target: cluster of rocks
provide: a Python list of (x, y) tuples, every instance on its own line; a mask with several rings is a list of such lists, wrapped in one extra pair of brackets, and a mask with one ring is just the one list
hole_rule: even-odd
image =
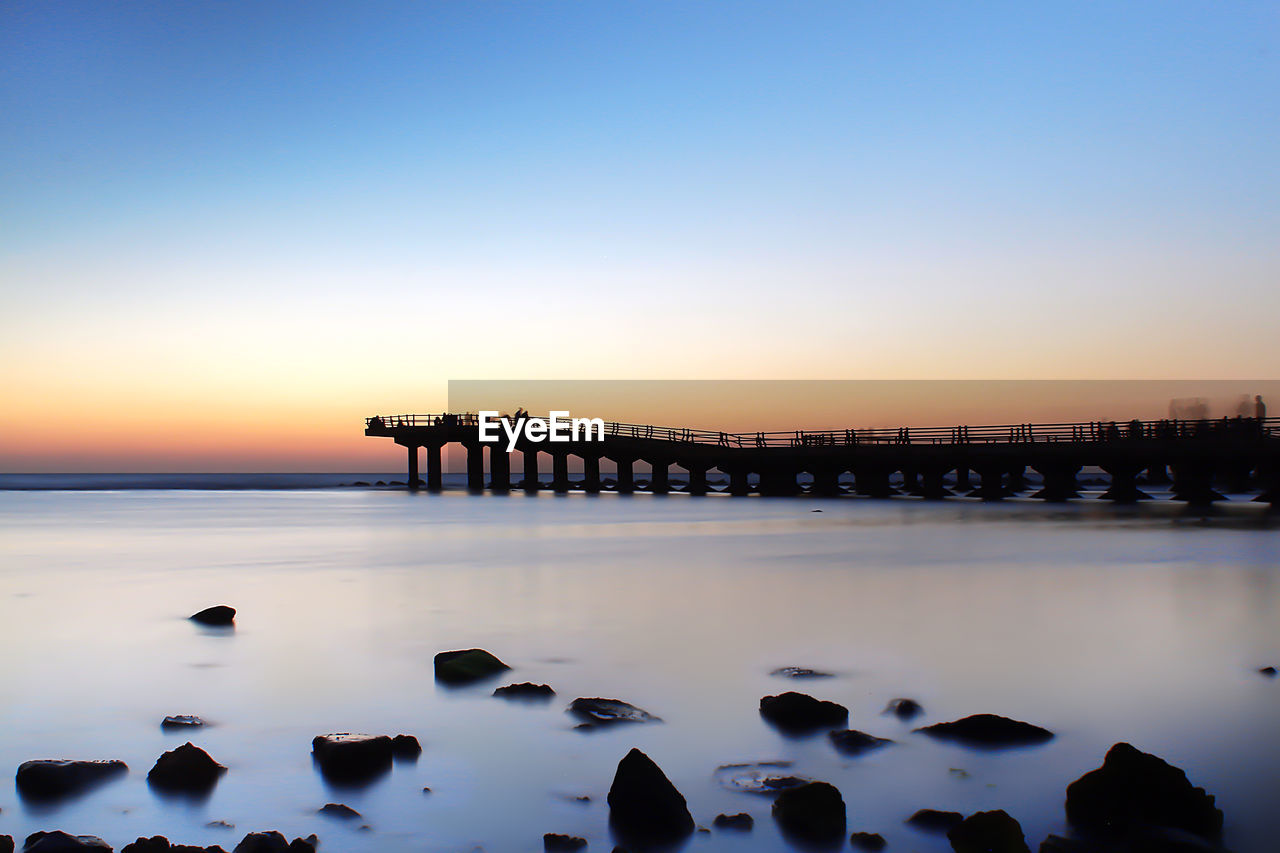
[[(27, 837), (20, 853), (112, 853), (113, 848), (100, 837), (85, 835), (72, 835), (59, 830), (36, 832)], [(230, 853), (314, 853), (320, 843), (315, 835), (289, 841), (278, 831), (248, 833)], [(141, 837), (123, 847), (120, 853), (228, 853), (218, 845), (204, 847), (195, 845), (173, 844), (164, 836)], [(11, 836), (0, 836), (0, 853), (13, 853), (15, 848)]]

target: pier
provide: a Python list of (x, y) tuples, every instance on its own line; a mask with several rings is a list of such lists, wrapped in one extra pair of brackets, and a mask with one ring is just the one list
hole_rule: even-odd
[[(444, 413), (369, 417), (365, 422), (365, 436), (388, 437), (407, 450), (409, 489), (441, 490), (443, 447), (454, 442), (465, 449), (468, 488), (473, 491), (570, 490), (665, 493), (677, 490), (669, 474), (673, 465), (688, 471), (684, 491), (697, 496), (714, 491), (707, 472), (722, 471), (731, 495), (858, 495), (884, 498), (900, 493), (938, 500), (963, 494), (993, 501), (1021, 494), (1051, 502), (1080, 497), (1079, 473), (1087, 466), (1104, 470), (1109, 483), (1100, 498), (1127, 504), (1148, 498), (1142, 485), (1169, 485), (1174, 499), (1199, 507), (1224, 498), (1222, 491), (1258, 493), (1254, 499), (1275, 505), (1280, 494), (1280, 418), (1106, 422), (738, 433), (606, 422), (603, 441), (532, 442), (522, 439), (511, 454), (505, 442), (481, 442), (477, 415)], [(1039, 475), (1042, 484), (1031, 494), (1025, 479), (1029, 469)], [(550, 457), (551, 478), (545, 482), (540, 467), (541, 453)], [(617, 469), (613, 478), (601, 477), (601, 462), (608, 459)], [(582, 473), (571, 480), (570, 456), (580, 459)], [(652, 468), (648, 480), (636, 479), (638, 462)], [(514, 455), (522, 462), (516, 476), (510, 463)], [(419, 467), (419, 455), (425, 449), (425, 473)]]

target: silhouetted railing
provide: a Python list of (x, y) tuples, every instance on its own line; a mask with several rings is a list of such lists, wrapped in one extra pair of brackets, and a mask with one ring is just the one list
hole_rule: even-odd
[[(1128, 440), (1178, 439), (1215, 436), (1263, 436), (1280, 435), (1280, 417), (1263, 419), (1238, 417), (1207, 420), (1102, 421), (1047, 424), (1011, 424), (978, 426), (875, 428), (815, 431), (811, 430), (731, 433), (684, 427), (680, 428), (613, 422), (604, 422), (604, 436), (731, 447), (781, 447), (930, 444), (937, 445), (977, 444), (1021, 444), (1067, 442), (1118, 442)], [(391, 431), (396, 429), (450, 426), (477, 427), (479, 420), (475, 413), (376, 416), (365, 419), (367, 428)]]

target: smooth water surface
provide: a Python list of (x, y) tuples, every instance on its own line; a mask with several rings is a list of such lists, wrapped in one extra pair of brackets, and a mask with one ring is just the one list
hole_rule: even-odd
[[(700, 826), (721, 812), (754, 814), (753, 834), (695, 834), (687, 850), (786, 851), (763, 798), (724, 789), (713, 776), (721, 764), (761, 760), (795, 761), (795, 771), (839, 786), (854, 829), (882, 832), (896, 850), (947, 851), (947, 841), (902, 825), (916, 809), (1005, 809), (1020, 820), (1033, 850), (1049, 832), (1064, 833), (1063, 789), (1122, 739), (1174, 763), (1217, 797), (1227, 817), (1227, 844), (1248, 853), (1280, 836), (1280, 682), (1257, 675), (1257, 666), (1280, 663), (1280, 536), (1252, 508), (1200, 522), (1171, 507), (1118, 511), (1105, 506), (707, 497), (418, 494), (374, 490), (0, 492), (0, 772), (33, 758), (120, 758), (131, 774), (51, 810), (22, 802), (10, 782), (0, 789), (0, 835), (55, 828), (100, 835), (118, 848), (142, 834), (231, 848), (245, 832), (276, 827), (291, 837), (317, 832), (326, 851), (540, 850), (544, 831), (583, 835), (597, 851), (612, 846), (604, 800), (618, 760), (635, 745), (655, 759), (686, 797)], [(360, 790), (330, 789), (310, 763), (310, 738), (337, 730), (417, 735), (424, 755)], [(927, 711), (913, 726), (989, 711), (1044, 725), (1059, 735), (1046, 746), (986, 753), (934, 742), (880, 710), (894, 696), (916, 697)], [(823, 736), (787, 739), (760, 719), (758, 699), (792, 688), (848, 705), (851, 726), (897, 741), (855, 760), (838, 755)], [(189, 738), (230, 768), (207, 801), (175, 801), (154, 795), (144, 779), (156, 756)], [(435, 685), (431, 668), (435, 652), (475, 646), (489, 649), (514, 667), (508, 678), (461, 690)], [(563, 709), (577, 696), (623, 698), (664, 721), (582, 733)], [(551, 704), (530, 706), (491, 698), (492, 687), (515, 681), (548, 682), (559, 694)], [(203, 630), (183, 617), (217, 602), (239, 609), (234, 632)], [(160, 731), (163, 715), (197, 713), (216, 725), (185, 737)], [(787, 664), (830, 670), (836, 678), (796, 682), (769, 674)], [(348, 824), (314, 814), (326, 802), (346, 802), (364, 816)]]

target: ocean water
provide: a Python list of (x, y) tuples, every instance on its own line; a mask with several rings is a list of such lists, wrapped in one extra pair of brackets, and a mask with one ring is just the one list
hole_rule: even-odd
[[(1098, 504), (1003, 503), (648, 496), (410, 494), (400, 489), (330, 488), (83, 488), (0, 491), (0, 772), (36, 758), (123, 759), (131, 773), (61, 806), (35, 806), (0, 785), (0, 835), (55, 828), (102, 836), (118, 848), (142, 834), (230, 848), (248, 831), (275, 828), (291, 836), (318, 833), (325, 851), (538, 851), (545, 831), (582, 835), (594, 850), (612, 849), (605, 799), (617, 762), (633, 746), (649, 753), (684, 794), (698, 823), (709, 828), (716, 813), (750, 812), (757, 820), (753, 834), (697, 833), (685, 850), (789, 851), (770, 817), (769, 799), (725, 789), (716, 779), (720, 764), (790, 760), (793, 772), (834, 783), (848, 804), (849, 828), (884, 833), (892, 850), (948, 851), (947, 840), (902, 825), (916, 809), (1005, 809), (1021, 822), (1033, 850), (1048, 833), (1064, 833), (1063, 790), (1121, 740), (1162, 756), (1215, 795), (1226, 814), (1226, 843), (1242, 853), (1271, 850), (1280, 834), (1280, 682), (1257, 675), (1258, 666), (1280, 663), (1280, 534), (1256, 505), (1235, 505), (1203, 518), (1161, 501), (1125, 510)], [(313, 735), (341, 731), (417, 735), (424, 753), (362, 789), (334, 789), (315, 771), (309, 753)], [(839, 756), (824, 737), (786, 738), (759, 718), (759, 699), (793, 688), (848, 706), (851, 726), (896, 742), (859, 759)], [(1045, 725), (1058, 735), (1044, 746), (988, 753), (932, 741), (911, 728), (984, 711)], [(204, 801), (174, 800), (154, 794), (144, 778), (157, 756), (190, 739), (230, 769)], [(491, 650), (514, 668), (504, 679), (458, 690), (436, 685), (431, 665), (435, 652), (476, 646)], [(578, 696), (622, 698), (663, 720), (583, 733), (563, 709)], [(549, 705), (524, 705), (492, 698), (492, 687), (515, 681), (549, 683), (559, 694)], [(239, 609), (235, 631), (203, 630), (184, 617), (218, 602)], [(214, 725), (187, 736), (161, 732), (162, 717), (198, 713)], [(927, 713), (910, 725), (880, 712), (894, 696), (915, 697)], [(834, 678), (794, 682), (769, 673), (788, 664), (829, 670)], [(327, 802), (346, 802), (363, 816), (347, 824), (314, 813)]]

